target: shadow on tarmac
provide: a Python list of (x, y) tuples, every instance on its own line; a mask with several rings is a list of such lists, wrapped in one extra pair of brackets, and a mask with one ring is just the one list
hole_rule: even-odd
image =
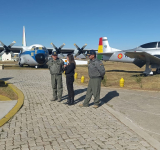
[[(100, 98), (101, 103), (100, 107), (101, 106), (106, 103), (113, 99), (115, 97), (119, 96), (119, 93), (116, 91), (112, 91), (108, 92), (101, 100)], [(73, 104), (76, 104), (80, 102), (84, 101), (86, 94), (87, 88), (83, 89), (78, 89), (74, 91), (75, 93), (75, 95), (81, 94), (81, 93), (85, 92), (85, 95), (82, 96), (77, 99), (75, 99), (75, 103)], [(68, 98), (68, 95), (66, 95), (62, 97), (62, 101)], [(89, 104), (89, 106), (94, 105), (94, 102), (93, 102)]]
[(107, 93), (101, 100), (101, 105), (102, 105), (109, 102), (111, 100), (115, 97), (119, 96), (119, 93), (116, 91), (111, 91)]
[[(105, 104), (106, 103), (107, 103), (115, 97), (119, 96), (119, 93), (116, 91), (111, 91), (107, 93), (104, 97), (100, 99), (100, 103), (101, 102), (99, 107)], [(93, 102), (88, 105), (90, 106), (94, 105), (94, 102)]]
[(9, 84), (4, 82), (6, 81), (13, 78), (14, 77), (10, 77), (8, 78), (0, 78), (0, 87), (7, 87), (8, 85)]
[(121, 72), (134, 73), (142, 73), (142, 71), (132, 71), (120, 70), (108, 70), (105, 72)]
[[(87, 91), (87, 88), (83, 88), (85, 89), (78, 89), (74, 91), (75, 96), (82, 93)], [(75, 100), (75, 104), (80, 102), (84, 100), (85, 99), (85, 95), (81, 96), (80, 98), (76, 99)], [(63, 101), (64, 100), (68, 98), (68, 95), (64, 95), (66, 96), (63, 96), (61, 100)]]

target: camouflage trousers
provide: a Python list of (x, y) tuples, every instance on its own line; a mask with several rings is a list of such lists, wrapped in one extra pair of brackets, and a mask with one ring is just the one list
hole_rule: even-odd
[(101, 82), (102, 78), (100, 77), (96, 77), (98, 78), (90, 78), (87, 90), (86, 96), (84, 101), (83, 106), (88, 106), (91, 99), (92, 95), (94, 96), (94, 105), (99, 105), (100, 99), (100, 94), (101, 86)]
[(58, 99), (61, 99), (63, 91), (62, 75), (63, 74), (53, 74), (55, 75), (51, 75), (51, 82), (53, 90), (53, 98), (57, 98), (58, 96)]

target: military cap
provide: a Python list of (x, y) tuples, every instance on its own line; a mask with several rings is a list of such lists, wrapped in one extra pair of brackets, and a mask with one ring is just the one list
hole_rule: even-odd
[(93, 50), (89, 50), (87, 53), (88, 56), (92, 55), (96, 55), (96, 52)]
[(53, 55), (58, 55), (57, 51), (53, 51), (52, 54)]

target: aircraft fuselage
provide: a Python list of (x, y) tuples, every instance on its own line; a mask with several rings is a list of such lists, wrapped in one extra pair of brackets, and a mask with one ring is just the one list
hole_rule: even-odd
[(28, 48), (27, 46), (26, 49), (25, 48), (21, 54), (20, 52), (19, 59), (19, 64), (20, 66), (24, 65), (35, 66), (44, 65), (48, 60), (48, 55), (49, 57), (48, 51), (44, 46), (40, 45), (33, 45)]

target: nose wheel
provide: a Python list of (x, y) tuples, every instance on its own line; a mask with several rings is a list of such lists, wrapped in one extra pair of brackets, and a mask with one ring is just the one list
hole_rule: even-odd
[(24, 66), (19, 62), (19, 66), (22, 67)]

